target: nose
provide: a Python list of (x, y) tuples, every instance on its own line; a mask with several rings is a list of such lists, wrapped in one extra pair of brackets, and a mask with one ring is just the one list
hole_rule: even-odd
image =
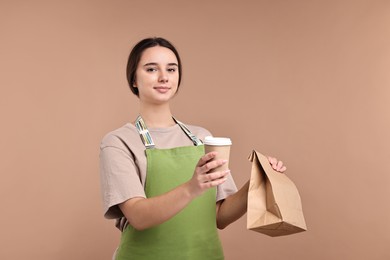
[(159, 82), (168, 82), (168, 75), (166, 71), (161, 71), (159, 77)]

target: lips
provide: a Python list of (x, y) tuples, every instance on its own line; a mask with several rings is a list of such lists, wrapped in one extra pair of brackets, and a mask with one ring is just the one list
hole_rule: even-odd
[(170, 87), (164, 86), (155, 86), (157, 87), (152, 87), (160, 93), (165, 93), (171, 89)]

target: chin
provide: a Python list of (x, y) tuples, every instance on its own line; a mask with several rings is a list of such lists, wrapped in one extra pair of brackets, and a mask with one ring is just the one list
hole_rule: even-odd
[(161, 105), (165, 103), (169, 103), (174, 97), (176, 95), (172, 95), (170, 96), (169, 96), (157, 98), (153, 101), (155, 102), (153, 103)]

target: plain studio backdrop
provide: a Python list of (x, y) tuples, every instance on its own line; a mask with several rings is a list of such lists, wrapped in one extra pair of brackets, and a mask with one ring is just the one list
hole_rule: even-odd
[(138, 110), (138, 99), (130, 93), (125, 77), (127, 57), (132, 46), (144, 37), (163, 36), (176, 45), (183, 59), (183, 81), (173, 107), (175, 116), (186, 123), (204, 126), (216, 136), (229, 136), (233, 141), (230, 167), (239, 188), (250, 178), (250, 164), (247, 158), (252, 149), (280, 158), (288, 167), (287, 175), (296, 183), (301, 195), (308, 231), (295, 235), (273, 238), (246, 229), (246, 216), (220, 232), (227, 260), (244, 259), (292, 259), (323, 260), (334, 259), (375, 260), (390, 259), (390, 161), (390, 1), (369, 0), (225, 1), (124, 1), (12, 1), (0, 0), (0, 112), (1, 116), (0, 185), (1, 212), (0, 259), (54, 259), (58, 260), (109, 259), (121, 238), (112, 220), (103, 219), (98, 164), (100, 139), (108, 132), (134, 120)]

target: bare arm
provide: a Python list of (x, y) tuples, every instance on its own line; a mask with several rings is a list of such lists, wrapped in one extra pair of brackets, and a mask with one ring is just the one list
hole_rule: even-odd
[(249, 186), (249, 180), (242, 188), (235, 193), (229, 196), (225, 200), (217, 201), (217, 226), (219, 229), (223, 229), (227, 226), (233, 222), (237, 220), (246, 213), (247, 209), (247, 197)]
[(197, 165), (193, 176), (189, 181), (162, 195), (150, 198), (132, 198), (118, 205), (119, 207), (131, 225), (136, 229), (141, 230), (149, 228), (162, 223), (168, 220), (174, 216), (187, 206), (193, 199), (197, 197), (210, 188), (219, 185), (226, 181), (226, 176), (230, 171), (221, 172), (207, 173), (208, 171), (226, 163), (226, 161), (218, 160), (212, 160), (217, 153), (213, 152), (205, 155), (200, 159)]
[[(247, 209), (247, 200), (249, 185), (249, 180), (243, 187), (234, 194), (230, 195), (224, 200), (217, 202), (217, 226), (219, 229), (223, 229), (227, 226), (233, 222), (237, 220), (246, 213)], [(273, 169), (282, 173), (286, 170), (286, 167), (284, 166), (282, 161), (278, 161), (277, 159), (272, 157), (267, 157)]]

